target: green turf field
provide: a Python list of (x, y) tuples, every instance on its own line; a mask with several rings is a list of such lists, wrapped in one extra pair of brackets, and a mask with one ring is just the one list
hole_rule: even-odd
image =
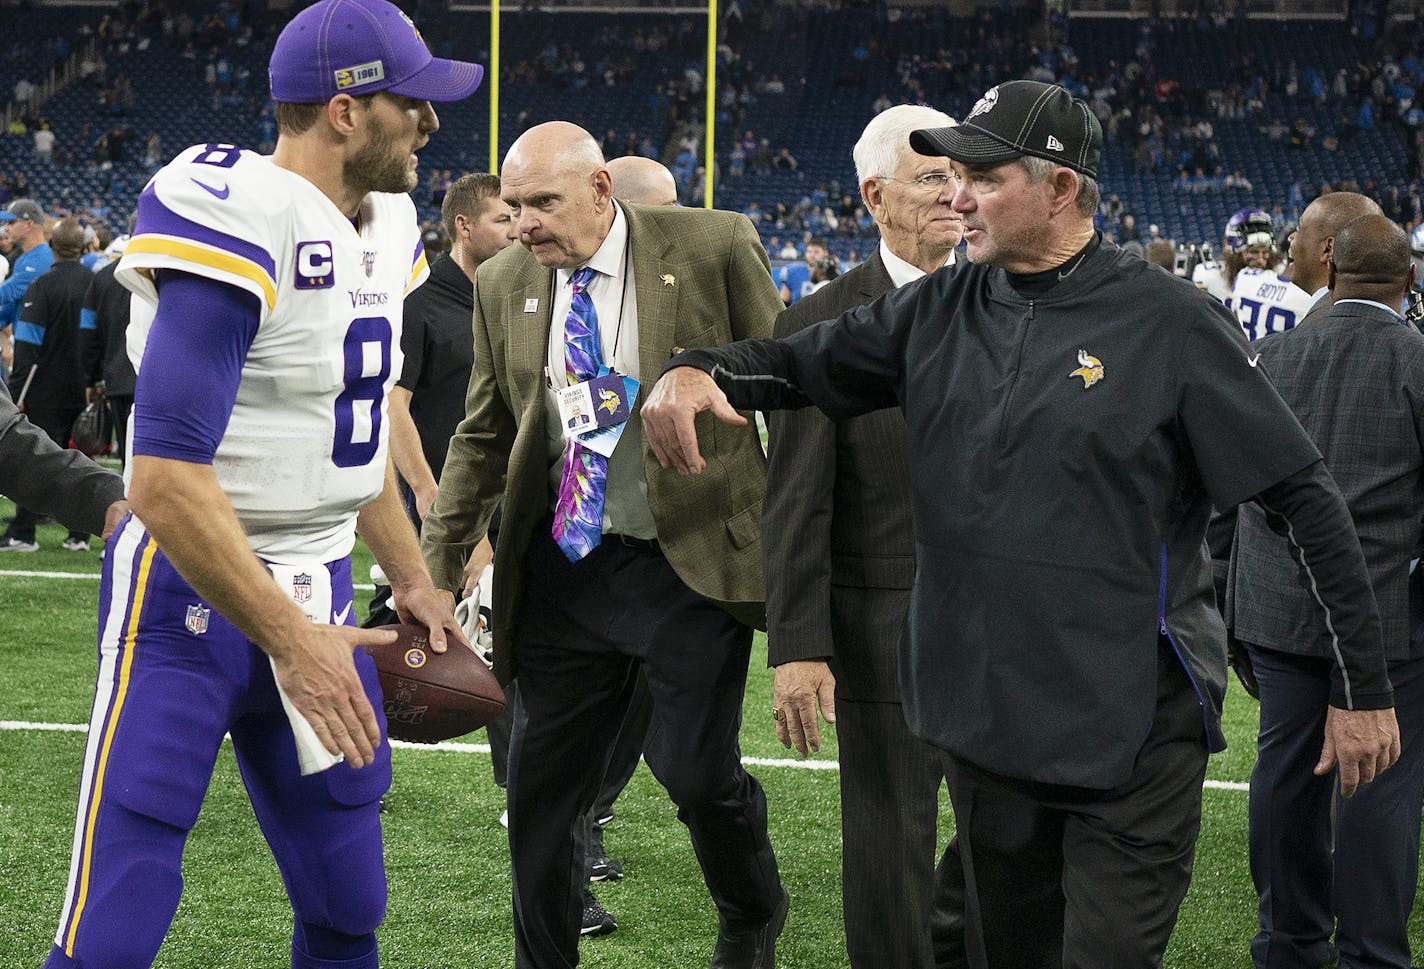
[[(391, 897), (388, 917), (380, 933), (384, 965), (396, 969), (496, 969), (513, 965), (507, 846), (498, 820), (503, 796), (491, 780), (489, 754), (398, 749), (386, 823), (386, 851)], [(258, 833), (228, 750), (220, 758), (217, 773), (185, 856), (185, 896), (157, 966), (196, 969), (286, 966), (290, 923), (279, 879)], [(600, 899), (620, 920), (617, 933), (582, 943), (584, 966), (671, 969), (706, 966), (717, 923), (683, 828), (647, 768), (640, 767), (607, 832), (608, 850), (626, 864), (625, 880), (596, 888)], [(97, 578), (27, 578), (9, 574), (12, 570), (98, 573), (99, 554), (60, 552), (61, 528), (42, 527), (39, 553), (0, 555), (0, 721), (77, 724), (87, 721), (94, 676)], [(84, 736), (77, 732), (3, 728), (0, 744), (0, 967), (39, 966), (48, 950), (64, 891)], [(777, 954), (785, 969), (832, 969), (846, 965), (840, 921), (837, 773), (786, 764), (751, 767), (767, 789), (774, 841), (793, 907)], [(1246, 795), (1243, 789), (1208, 786), (1194, 882), (1166, 960), (1169, 967), (1248, 967), (1255, 901), (1246, 866)], [(748, 684), (741, 744), (746, 757), (786, 759), (772, 729), (764, 641), (758, 638)], [(1228, 696), (1227, 729), (1232, 748), (1210, 762), (1209, 781), (1242, 783), (1249, 778), (1256, 709), (1238, 688)], [(1424, 920), (1416, 914), (1412, 933), (1416, 954), (1424, 953)], [(834, 762), (836, 750), (833, 733), (816, 762)], [(359, 582), (370, 559), (364, 557), (355, 568)], [(13, 513), (7, 502), (0, 502), (0, 517)], [(953, 829), (945, 811), (944, 836)], [(465, 740), (484, 742), (482, 731)]]

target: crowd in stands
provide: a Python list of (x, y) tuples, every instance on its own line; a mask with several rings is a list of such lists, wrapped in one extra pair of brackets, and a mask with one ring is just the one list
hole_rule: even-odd
[[(963, 114), (977, 94), (999, 79), (1023, 77), (1060, 83), (1092, 104), (1126, 173), (1158, 182), (1179, 198), (1219, 199), (1227, 210), (1253, 204), (1278, 214), (1283, 233), (1327, 186), (1359, 188), (1408, 226), (1418, 222), (1424, 166), (1423, 25), (1384, 27), (1363, 6), (1337, 63), (1314, 63), (1232, 40), (1247, 24), (1239, 4), (1220, 4), (1199, 19), (1134, 21), (1128, 41), (1106, 55), (1065, 17), (985, 5), (973, 17), (954, 19), (941, 8), (874, 8), (875, 30), (832, 40), (826, 52), (848, 55), (828, 70), (837, 93), (878, 112), (895, 103), (924, 101)], [(13, 77), (0, 195), (20, 197), (37, 170), (100, 171), (102, 201), (82, 190), (67, 198), (42, 200), (51, 208), (122, 225), (143, 182), (177, 147), (160, 131), (134, 125), (145, 95), (132, 70), (136, 59), (159, 47), (176, 52), (213, 109), (235, 112), (254, 131), (247, 143), (266, 151), (275, 143), (276, 127), (257, 65), (283, 20), (259, 3), (184, 4), (178, 0), (128, 0), (72, 33), (46, 39), (38, 66), (77, 62), (72, 83), (93, 100), (88, 119), (64, 125), (47, 116), (34, 73)], [(756, 41), (783, 36), (797, 17), (815, 24), (870, 11), (866, 3), (817, 1), (800, 6), (732, 4), (724, 9), (715, 98), (717, 149), (712, 177), (720, 204), (752, 216), (774, 256), (811, 236), (827, 236), (842, 256), (876, 236), (845, 157), (836, 160), (842, 178), (826, 177), (823, 153), (798, 139), (797, 114), (807, 101), (806, 81)], [(683, 205), (702, 205), (705, 191), (705, 31), (700, 17), (609, 17), (576, 39), (524, 41), (503, 64), (504, 99), (513, 109), (514, 133), (549, 116), (562, 92), (647, 90), (639, 105), (601, 137), (604, 154), (655, 157), (673, 169)], [(1396, 177), (1298, 179), (1284, 192), (1238, 151), (1243, 130), (1270, 147), (1327, 158), (1362, 138), (1402, 145), (1408, 167)], [(1145, 235), (1153, 222), (1170, 229), (1174, 213), (1146, 210), (1140, 198), (1136, 205), (1103, 206), (1099, 226), (1123, 242)], [(1223, 52), (1225, 70), (1193, 72), (1169, 56), (1186, 42), (1216, 44)], [(417, 201), (433, 229), (443, 188), (459, 172), (447, 161), (430, 169)], [(454, 14), (426, 9), (432, 46), (448, 45)], [(897, 44), (908, 32), (925, 43)]]

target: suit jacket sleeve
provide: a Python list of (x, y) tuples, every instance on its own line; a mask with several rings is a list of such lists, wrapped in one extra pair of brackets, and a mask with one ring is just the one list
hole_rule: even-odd
[(506, 300), (502, 287), (476, 276), (473, 321), (474, 361), (467, 393), (465, 414), (450, 442), (437, 499), (422, 528), (422, 551), (436, 588), (459, 591), (464, 567), (474, 546), (484, 536), (500, 499), (517, 429), (511, 407), (501, 391), (503, 365), (495, 357), (489, 330), (505, 325), (502, 308)]
[[(829, 611), (831, 570), (830, 536), (836, 464), (836, 425), (815, 408), (767, 412), (769, 436), (767, 488), (763, 513), (763, 550), (767, 586), (768, 634), (768, 665), (775, 667), (791, 661), (829, 657), (835, 651)], [(777, 315), (773, 336), (783, 338), (816, 321), (794, 306)]]
[(769, 285), (771, 271), (769, 260), (752, 223), (745, 216), (735, 219), (731, 249), (731, 265), (728, 273), (731, 334), (733, 340), (765, 338), (771, 335), (773, 319), (783, 307), (775, 284)]
[(77, 451), (60, 448), (42, 431), (30, 423), (17, 409), (4, 385), (0, 382), (0, 490), (18, 504), (54, 517), (67, 527), (95, 534), (102, 532), (108, 507), (125, 496), (123, 482), (119, 476), (103, 469)]

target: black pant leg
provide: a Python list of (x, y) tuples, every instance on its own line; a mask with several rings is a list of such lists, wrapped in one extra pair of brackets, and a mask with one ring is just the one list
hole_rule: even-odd
[(1207, 756), (1200, 709), (1193, 687), (1169, 643), (1158, 641), (1157, 710), (1129, 779), (1116, 789), (1098, 790), (1037, 783), (1003, 776), (946, 753), (945, 759), (965, 871), (966, 942), (970, 965), (978, 969), (1102, 969), (1144, 969), (1158, 967), (1187, 889), (1200, 822), (1201, 788)]
[(126, 467), (127, 463), (127, 438), (128, 426), (133, 404), (133, 396), (114, 395), (105, 397), (113, 422), (118, 456), (122, 464)]
[(640, 668), (634, 692), (610, 757), (608, 771), (591, 813), (594, 822), (612, 812), (614, 803), (631, 778), (642, 756), (652, 714), (652, 705), (645, 675)]
[(1258, 930), (1251, 943), (1251, 959), (1257, 969), (1293, 969), (1300, 966), (1322, 966), (1332, 960), (1332, 803), (1335, 787), (1334, 776), (1316, 777), (1312, 769), (1319, 759), (1330, 692), (1330, 661), (1318, 657), (1291, 655), (1245, 643), (1261, 691), (1256, 761), (1252, 772), (1248, 811), (1248, 854), (1251, 874), (1258, 896)]
[(686, 587), (660, 553), (641, 552), (645, 559), (639, 577), (648, 590), (643, 609), (630, 609), (620, 631), (625, 640), (635, 644), (642, 657), (652, 705), (652, 717), (643, 752), (648, 765), (678, 807), (678, 818), (686, 825), (705, 880), (724, 927), (738, 930), (760, 925), (770, 917), (782, 891), (777, 864), (768, 835), (766, 797), (759, 782), (742, 767), (738, 735), (753, 631)]
[(1401, 756), (1396, 763), (1348, 799), (1337, 799), (1336, 850), (1334, 856), (1336, 935), (1340, 966), (1350, 969), (1391, 969), (1417, 964), (1420, 951), (1416, 946), (1411, 959), (1409, 924), (1417, 889), (1421, 810), (1424, 806), (1424, 657), (1391, 663), (1389, 669), (1401, 739)]
[(976, 969), (1058, 969), (1062, 961), (1064, 904), (1062, 887), (1064, 815), (1043, 803), (1038, 785), (995, 774), (945, 752), (942, 757), (956, 817), (956, 842), (961, 853), (965, 890), (965, 943), (968, 965)]
[(842, 830), (842, 887), (847, 948), (853, 969), (929, 969), (934, 963), (930, 941), (930, 911), (934, 887), (939, 793), (944, 777), (937, 750), (909, 732), (900, 703), (855, 701), (838, 695), (836, 732), (839, 746)]
[(608, 752), (633, 686), (636, 658), (616, 652), (596, 630), (607, 628), (620, 603), (606, 595), (599, 559), (570, 566), (552, 541), (535, 536), (524, 568), (525, 591), (515, 642), (519, 665), (520, 716), (509, 749), (507, 800), (514, 897), (514, 922), (517, 969), (567, 969), (577, 964), (582, 890), (585, 883), (582, 819), (591, 806), (606, 770)]
[(518, 682), (517, 678), (505, 688), (506, 704), (499, 717), (486, 726), (487, 735), (491, 748), (493, 777), (497, 786), (505, 788), (507, 784), (509, 751), (517, 714)]
[(1208, 756), (1201, 710), (1193, 686), (1169, 642), (1159, 642), (1157, 699), (1153, 722), (1136, 759), (1131, 776), (1124, 784), (1107, 792), (1088, 792), (1066, 800), (1067, 821), (1063, 846), (1065, 907), (1063, 969), (1159, 969), (1191, 880), (1195, 847), (1200, 829), (1202, 789)]

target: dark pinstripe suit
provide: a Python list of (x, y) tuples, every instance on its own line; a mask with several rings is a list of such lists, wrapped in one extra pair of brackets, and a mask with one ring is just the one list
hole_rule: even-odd
[(1247, 645), (1261, 689), (1261, 723), (1250, 803), (1250, 861), (1260, 897), (1260, 929), (1252, 944), (1253, 961), (1260, 969), (1328, 963), (1333, 928), (1341, 968), (1411, 966), (1406, 926), (1415, 891), (1419, 850), (1419, 814), (1424, 801), (1424, 642), (1411, 646), (1410, 562), (1421, 553), (1421, 520), (1424, 516), (1424, 337), (1378, 306), (1340, 301), (1309, 313), (1295, 329), (1254, 343), (1273, 382), (1318, 446), (1348, 503), (1366, 558), (1379, 608), (1402, 742), (1402, 760), (1338, 807), (1332, 833), (1333, 777), (1317, 778), (1310, 771), (1319, 755), (1332, 669), (1330, 638), (1282, 538), (1271, 531), (1255, 505), (1241, 506), (1229, 577), (1228, 614), (1236, 636)]
[[(883, 410), (837, 424), (815, 408), (769, 414), (770, 450), (763, 524), (770, 663), (774, 666), (800, 659), (827, 658), (836, 679), (843, 841), (843, 897), (847, 946), (854, 969), (933, 966), (929, 933), (938, 792), (943, 776), (935, 749), (909, 733), (903, 718), (897, 679), (897, 649), (915, 574), (904, 421), (899, 409)], [(869, 260), (780, 313), (774, 335), (783, 336), (876, 299), (893, 287), (878, 250)]]

